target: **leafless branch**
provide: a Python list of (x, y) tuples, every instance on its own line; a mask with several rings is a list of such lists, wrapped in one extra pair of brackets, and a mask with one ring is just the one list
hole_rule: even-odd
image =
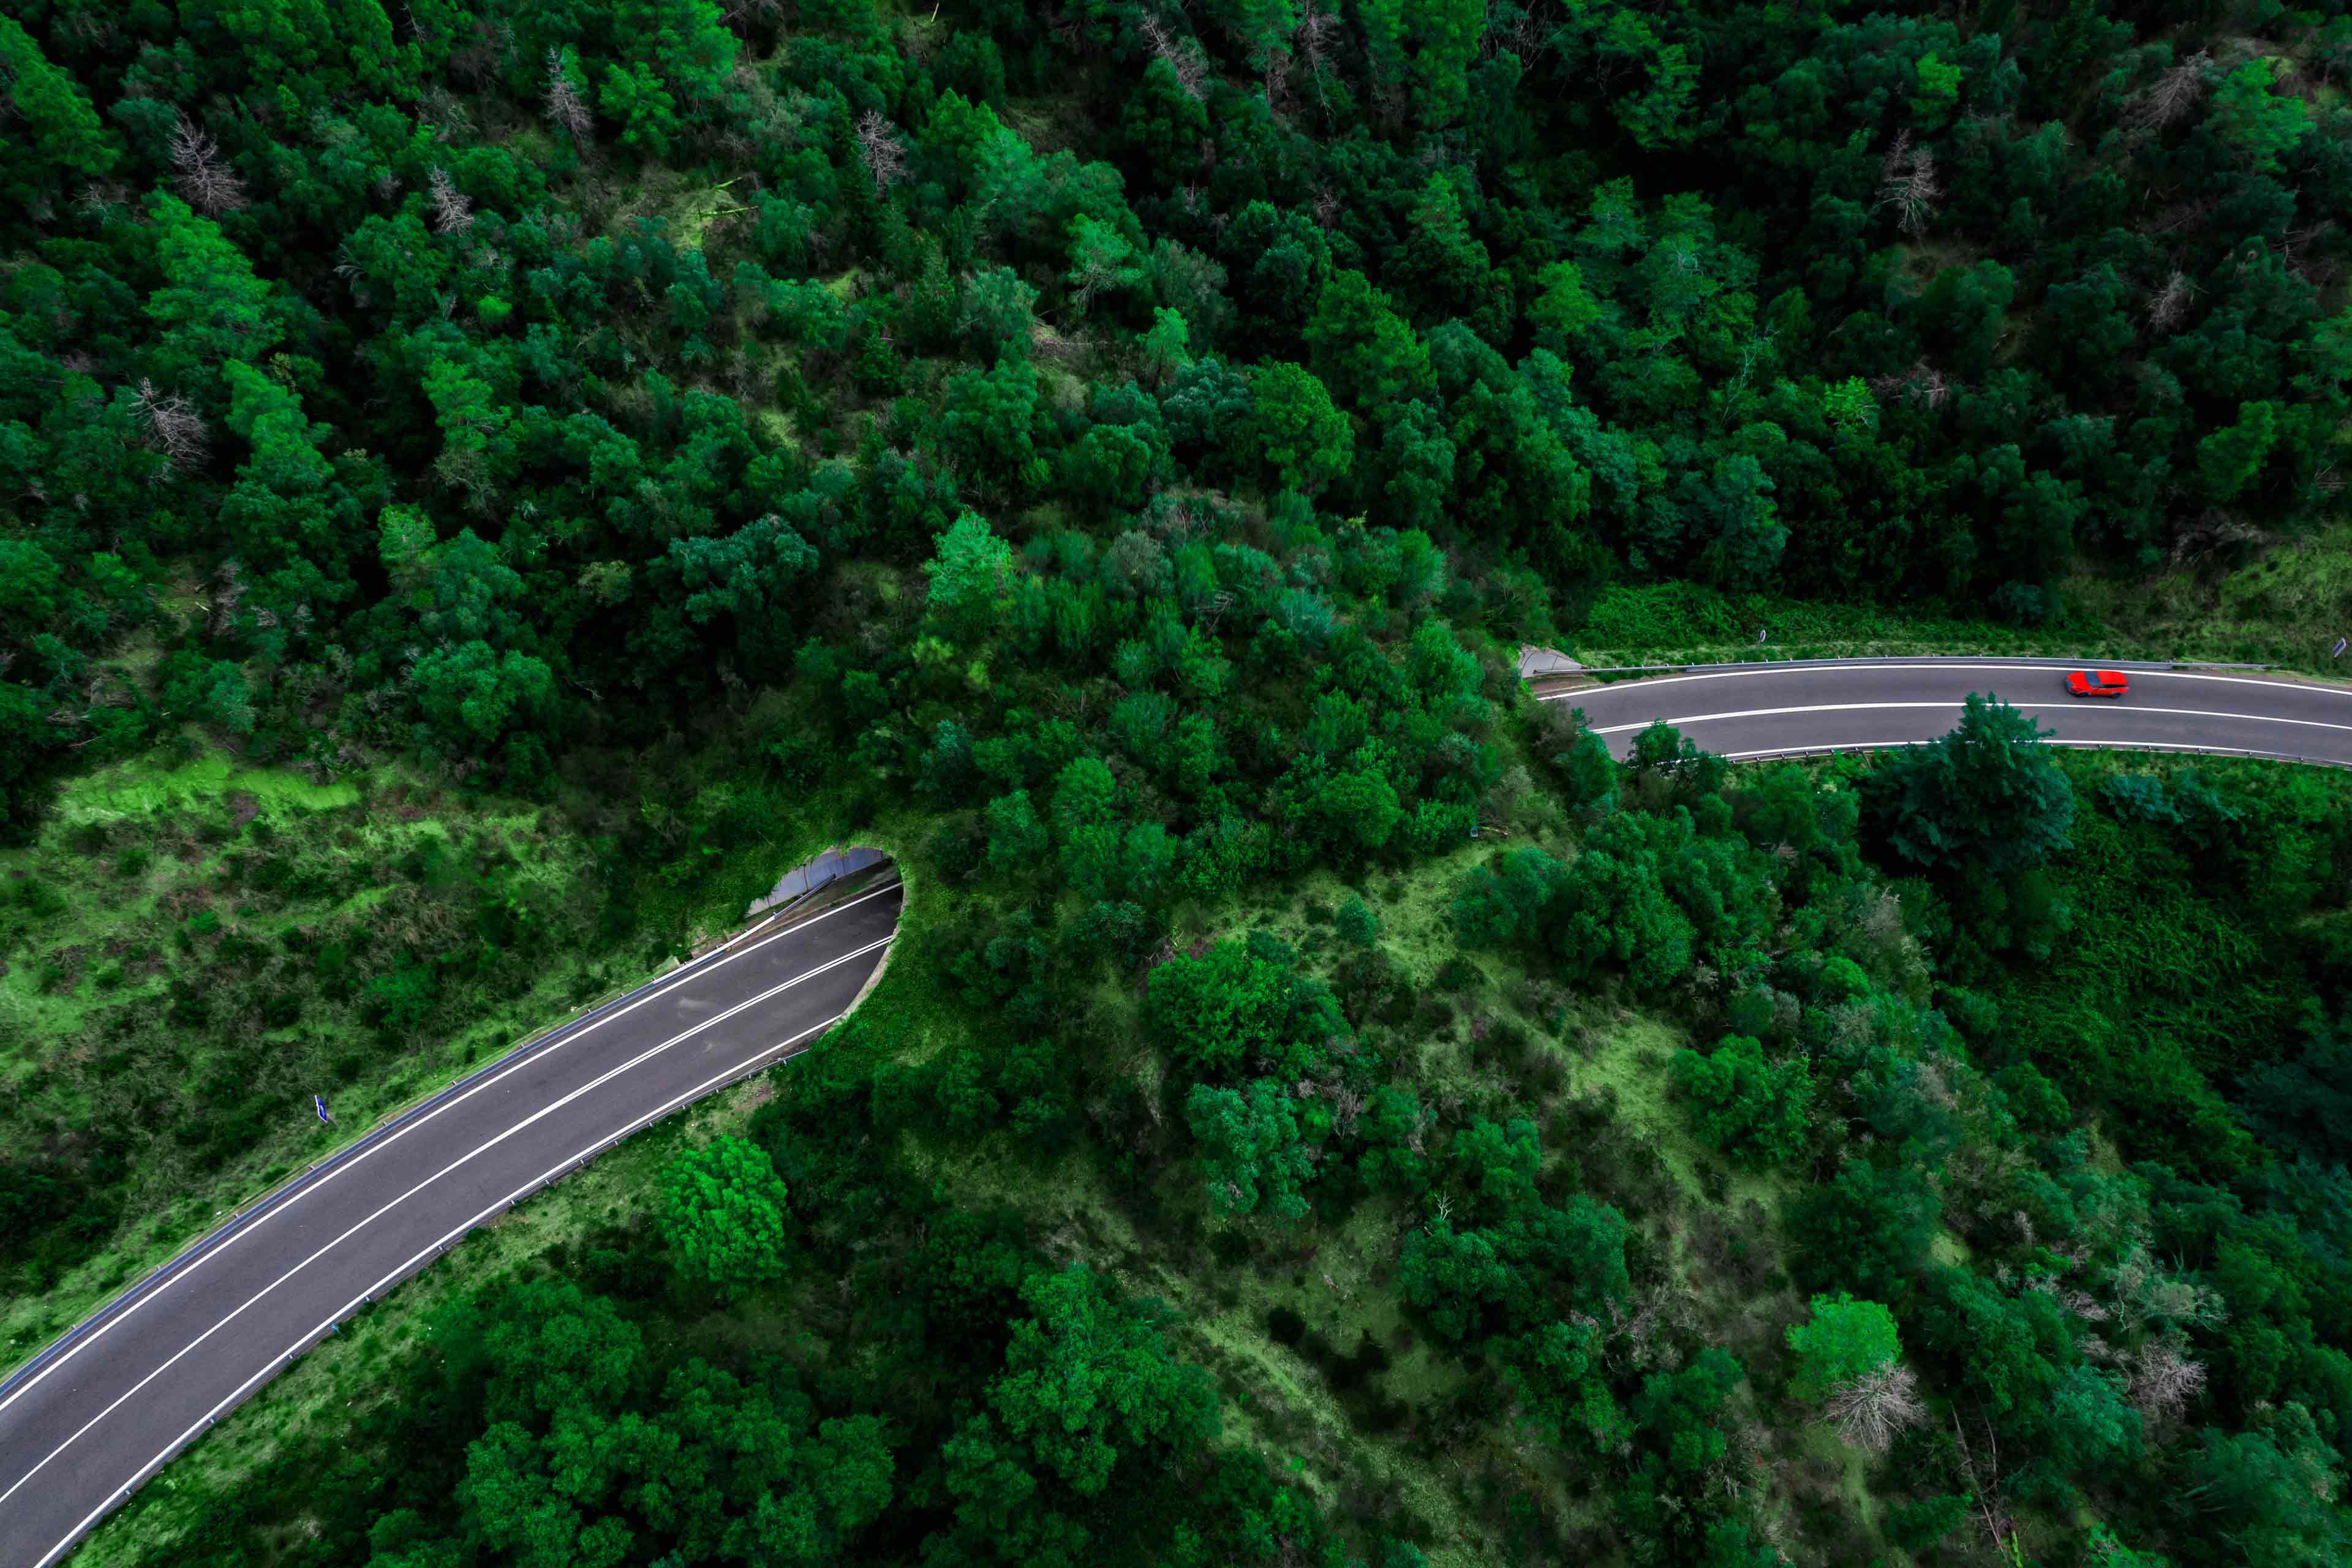
[(1157, 16), (1145, 15), (1139, 23), (1139, 30), (1148, 49), (1157, 58), (1169, 62), (1182, 90), (1196, 100), (1202, 97), (1207, 71), (1206, 62), (1197, 40), (1188, 36), (1179, 40)]
[(905, 146), (897, 130), (878, 110), (867, 110), (855, 125), (860, 157), (873, 181), (877, 197), (903, 175), (906, 155)]
[(1918, 1396), (1916, 1375), (1900, 1363), (1891, 1363), (1845, 1382), (1832, 1392), (1823, 1407), (1826, 1418), (1845, 1441), (1877, 1453), (1885, 1452), (1899, 1433), (1923, 1420), (1926, 1407)]
[(429, 195), (436, 231), (446, 235), (464, 234), (474, 223), (471, 198), (459, 190), (446, 170), (436, 165), (429, 172)]
[(215, 141), (183, 113), (178, 116), (170, 142), (170, 155), (176, 172), (174, 184), (183, 198), (196, 211), (209, 217), (245, 207), (248, 199), (242, 181), (221, 154)]
[(2194, 290), (2182, 269), (2175, 268), (2163, 285), (2150, 300), (2147, 308), (2147, 316), (2151, 330), (2168, 334), (2184, 317)]
[(2179, 121), (2204, 97), (2209, 82), (2209, 72), (2213, 63), (2210, 54), (2202, 51), (2161, 73), (2151, 86), (2133, 98), (2125, 108), (2124, 119), (2128, 125), (2147, 130), (2160, 129)]
[(1942, 193), (1931, 153), (1914, 145), (1908, 130), (1900, 132), (1884, 163), (1879, 207), (1895, 207), (1899, 226), (1915, 240), (1923, 237), (1925, 228)]
[(208, 457), (209, 433), (205, 422), (183, 393), (160, 394), (151, 380), (142, 377), (133, 395), (134, 405), (153, 445), (165, 456), (173, 467), (185, 471), (202, 467)]
[(551, 47), (546, 56), (548, 82), (546, 89), (546, 113), (551, 121), (572, 137), (576, 149), (584, 149), (593, 143), (593, 115), (583, 98), (564, 69), (561, 50)]

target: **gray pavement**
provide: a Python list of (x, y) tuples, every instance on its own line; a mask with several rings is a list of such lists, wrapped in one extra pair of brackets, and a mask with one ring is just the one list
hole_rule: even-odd
[(1953, 659), (1741, 665), (1631, 679), (1545, 694), (1543, 700), (1580, 708), (1622, 758), (1641, 729), (1661, 717), (1709, 752), (1739, 761), (1838, 750), (1874, 749), (1933, 740), (1954, 729), (1970, 692), (1996, 695), (2033, 718), (2062, 745), (2251, 754), (2352, 766), (2352, 688), (2244, 671), (2105, 665), (2126, 669), (2132, 689), (2122, 700), (2075, 699), (2066, 693), (2063, 679), (2084, 661)]
[(365, 1303), (434, 1259), (474, 1227), (628, 1134), (731, 1080), (805, 1047), (849, 1009), (887, 953), (903, 898), (893, 880), (772, 931), (756, 931), (575, 1021), (411, 1111), (216, 1232), (0, 1384), (0, 1566), (35, 1568), (55, 1561), (140, 1482)]

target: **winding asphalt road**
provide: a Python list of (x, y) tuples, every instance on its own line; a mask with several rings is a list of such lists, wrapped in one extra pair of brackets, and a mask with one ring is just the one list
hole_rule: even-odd
[(2066, 672), (2090, 667), (2084, 661), (1955, 658), (1877, 661), (1821, 661), (1695, 668), (1680, 673), (1543, 691), (1541, 700), (1574, 705), (1622, 758), (1644, 726), (1663, 718), (1702, 748), (1737, 761), (1831, 751), (1879, 749), (1936, 739), (1954, 729), (1969, 693), (1996, 695), (2040, 722), (2057, 745), (2237, 753), (2352, 766), (2352, 689), (2252, 672), (2108, 663), (2127, 673), (2131, 690), (2122, 699), (2074, 699), (2063, 688)]
[(882, 961), (895, 932), (903, 893), (893, 880), (788, 924), (756, 930), (510, 1055), (386, 1126), (210, 1236), (0, 1384), (0, 1568), (38, 1568), (56, 1560), (143, 1479), (369, 1300), (430, 1262), (472, 1228), (635, 1131), (729, 1082), (802, 1048), (847, 1012)]

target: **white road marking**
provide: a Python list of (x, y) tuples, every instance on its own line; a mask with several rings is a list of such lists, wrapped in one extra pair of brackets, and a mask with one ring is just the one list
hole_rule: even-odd
[(609, 1069), (467, 1152), (355, 1223), (289, 1269), (185, 1345), (89, 1420), (0, 1494), (0, 1505), (106, 1417), (212, 1337), (289, 1279), (374, 1221), (466, 1163), (612, 1079), (712, 1026), (821, 974), (889, 944), (896, 933), (837, 956), (704, 1021)]
[[(1902, 710), (1960, 710), (1966, 705), (1961, 701), (1908, 701), (1901, 702), (1864, 702), (1793, 706), (1663, 717), (1663, 721), (1677, 726), (1723, 721), (1840, 711), (1880, 711)], [(2159, 708), (2136, 704), (2113, 710), (2114, 713), (2197, 717), (2270, 724), (2281, 724), (2336, 731), (2352, 731), (2352, 724), (2241, 712)], [(2038, 701), (2011, 704), (2021, 710), (2042, 710), (2099, 713), (2103, 719), (2109, 710), (2082, 708), (2073, 703)], [(1643, 730), (1659, 719), (1606, 726), (1592, 732), (1604, 735)]]
[[(1846, 664), (1760, 664), (1704, 673), (1659, 677), (1581, 688), (1538, 697), (1544, 702), (1568, 701), (1619, 687), (1650, 689), (1697, 681), (1746, 679), (1770, 675), (1833, 673), (1845, 670), (1895, 672), (1997, 671), (2062, 676), (2071, 668), (2095, 668), (2096, 664), (2065, 665), (2003, 663), (1886, 664), (1864, 661)], [(2182, 671), (2134, 669), (2127, 672), (2132, 679), (2174, 679), (2252, 686), (2352, 698), (2352, 687), (2337, 687), (2294, 679), (2219, 675)]]
[(709, 973), (774, 942), (803, 931), (893, 889), (886, 886), (815, 916), (786, 927), (709, 963), (710, 953), (646, 984), (645, 994), (571, 1030), (567, 1035), (497, 1070), (387, 1136), (362, 1146), (328, 1169), (327, 1173), (297, 1191), (161, 1282), (0, 1398), (0, 1413), (118, 1326), (264, 1225), (433, 1120), (526, 1065), (540, 1062), (606, 1024), (674, 991), (688, 980)]
[[(116, 1503), (169, 1460), (177, 1450), (194, 1439), (220, 1413), (235, 1405), (254, 1386), (274, 1373), (373, 1295), (401, 1279), (406, 1271), (478, 1225), (561, 1176), (566, 1168), (623, 1140), (749, 1069), (740, 1064), (677, 1096), (644, 1119), (605, 1142), (580, 1150), (421, 1250), (289, 1346), (151, 1459), (131, 1480), (79, 1522), (37, 1563), (34, 1568), (47, 1568)], [(782, 1050), (843, 1020), (840, 1014), (780, 1043), (761, 1056)]]

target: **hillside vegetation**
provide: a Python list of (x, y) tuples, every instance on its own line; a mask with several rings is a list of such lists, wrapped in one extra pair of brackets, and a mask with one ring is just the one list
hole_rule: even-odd
[(1625, 765), (1513, 679), (1516, 644), (1686, 650), (1770, 625), (1790, 643), (2067, 647), (2115, 626), (2139, 648), (2324, 661), (2339, 613), (2352, 21), (2333, 5), (1893, 7), (1285, 0), (944, 2), (189, 0), (174, 7), (0, 0), (0, 822), (8, 836), (0, 1251), (14, 1325), (49, 1323), (304, 1149), (303, 1095), (373, 1110), (705, 933), (817, 843), (867, 833), (897, 850), (919, 912), (870, 1010), (604, 1209), (551, 1205), (577, 1233), (441, 1287), (385, 1352), (383, 1399), (240, 1471), (197, 1457), (162, 1556), (323, 1563), (1064, 1563), (1989, 1561), (2287, 1564), (2341, 1560), (2352, 1387), (2345, 1225), (2345, 800), (2336, 776), (2053, 760), (2013, 711), (1979, 703), (1945, 745), (1890, 760), (1735, 773), (1661, 730)]

